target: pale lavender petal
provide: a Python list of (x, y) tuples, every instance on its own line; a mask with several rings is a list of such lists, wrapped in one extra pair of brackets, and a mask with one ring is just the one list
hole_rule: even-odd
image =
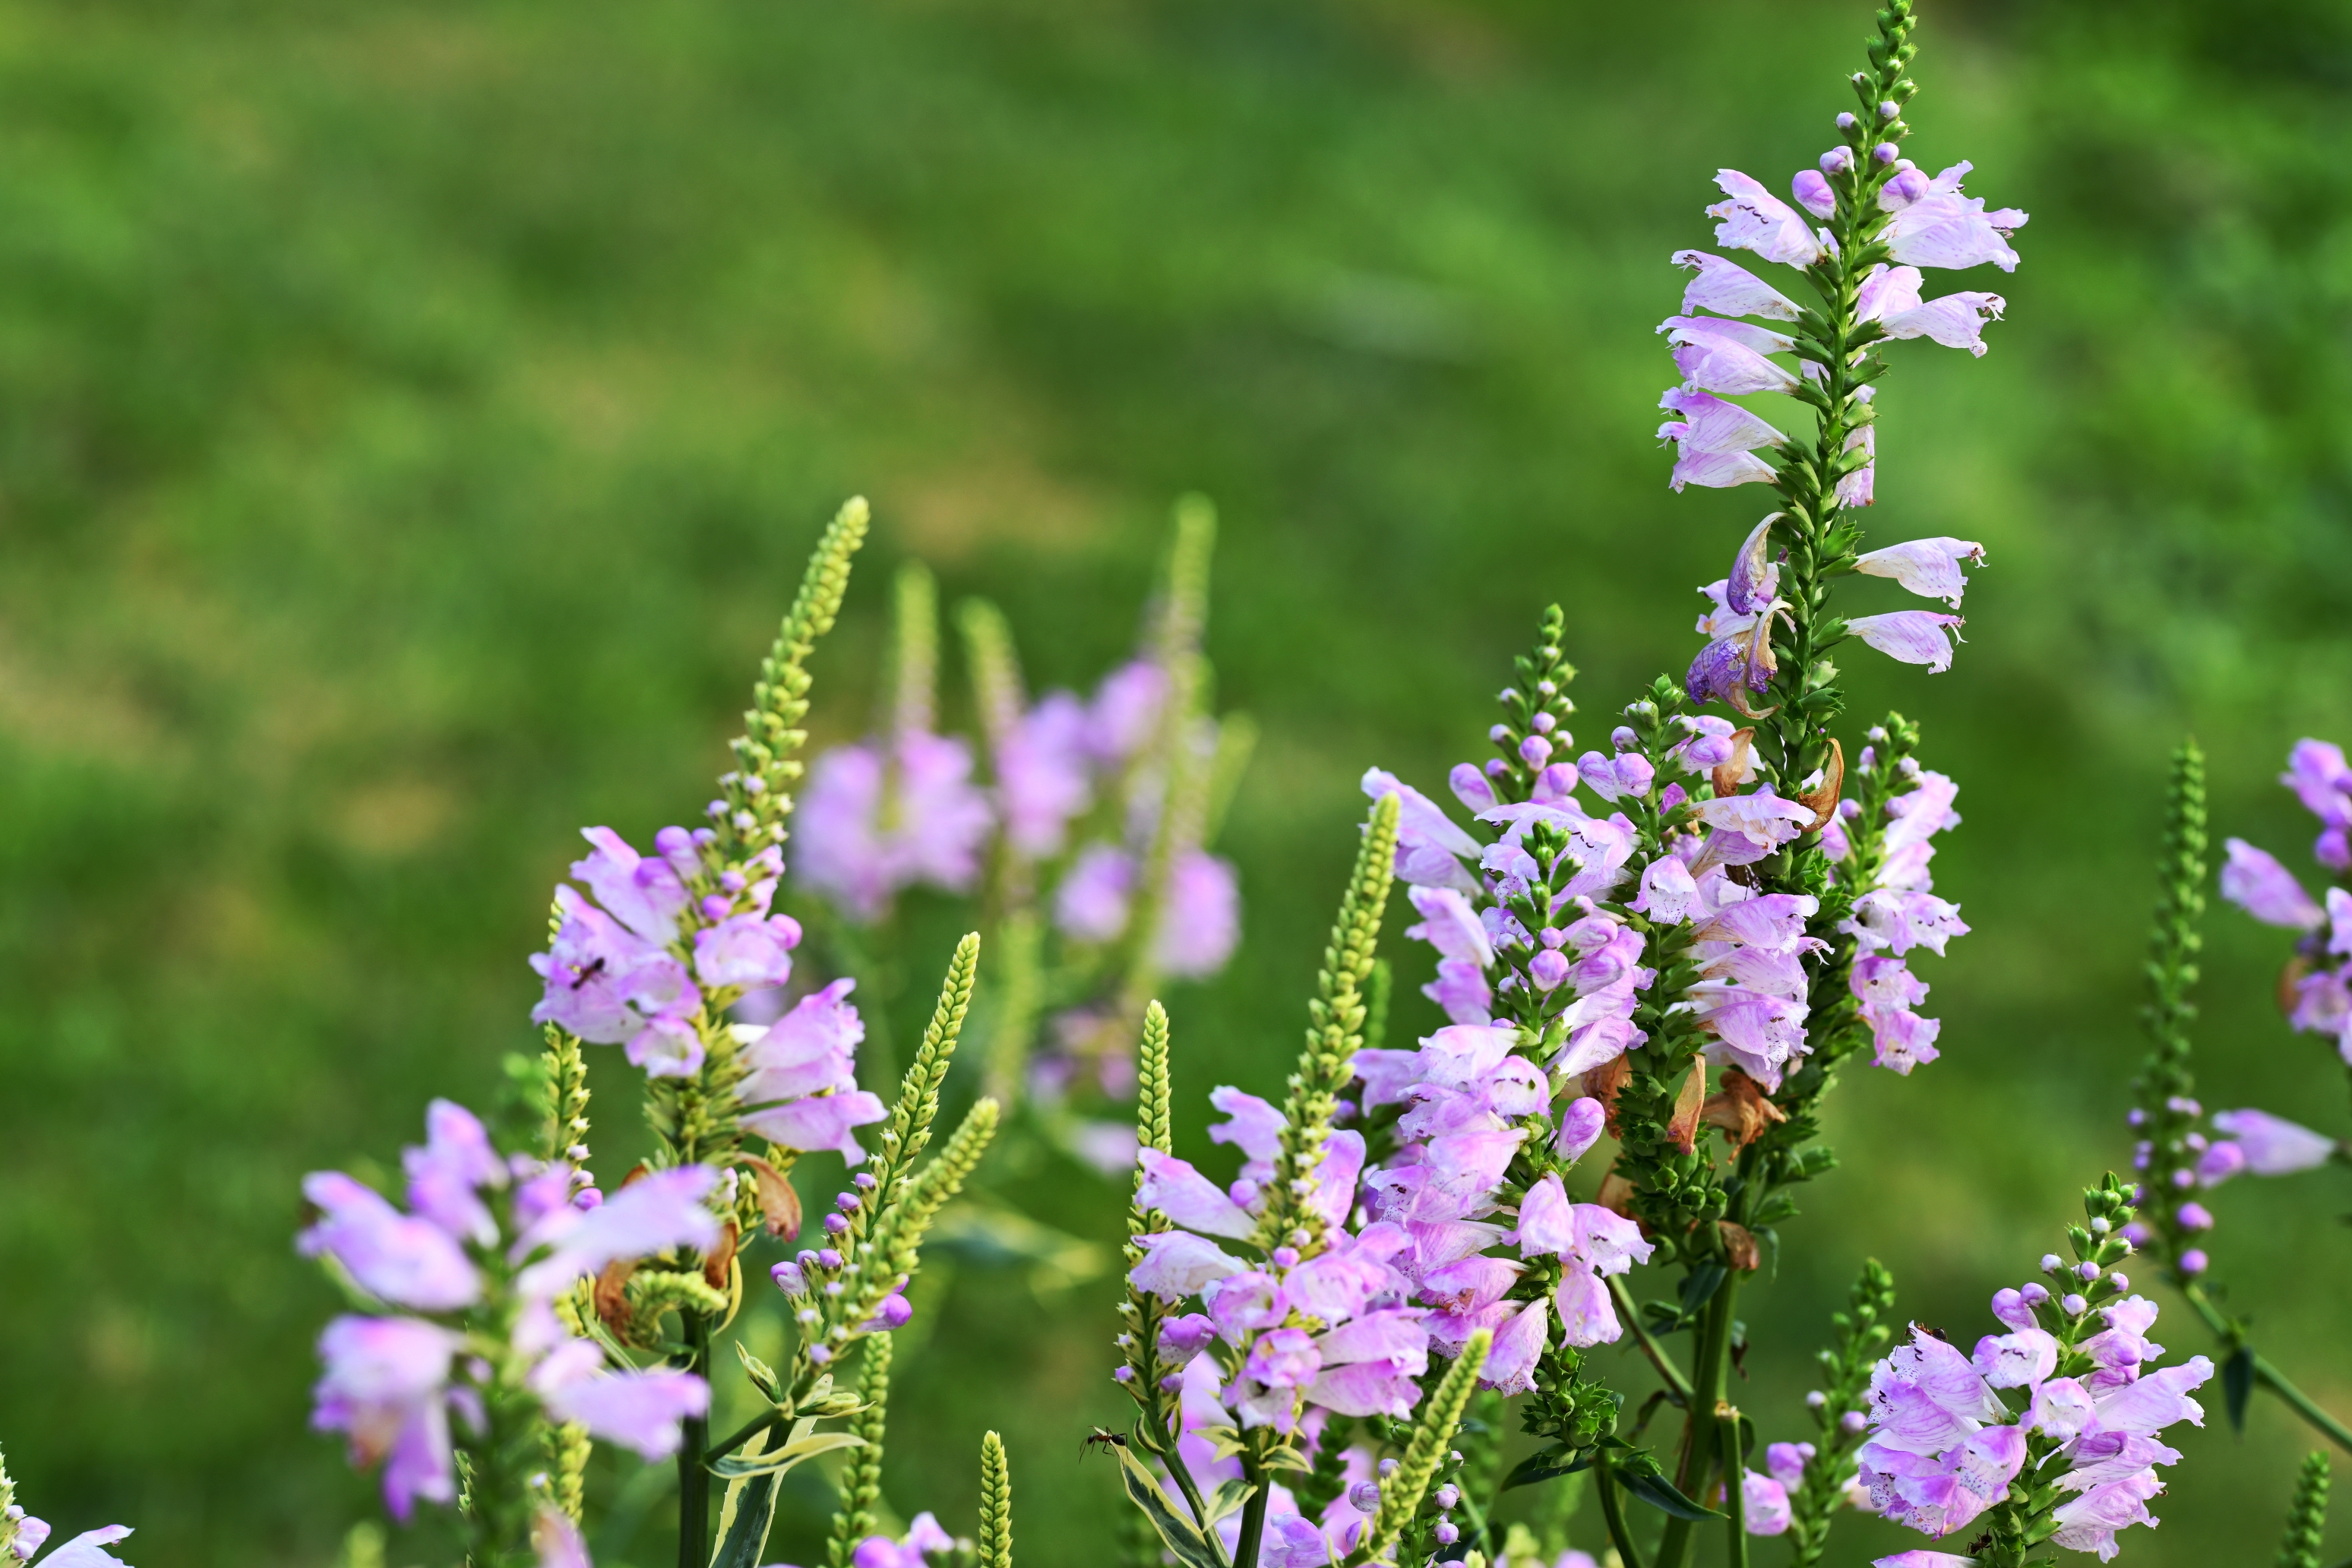
[(2339, 1144), (2323, 1134), (2256, 1109), (2217, 1111), (2210, 1120), (2217, 1130), (2231, 1136), (2244, 1152), (2247, 1168), (2258, 1175), (2281, 1175), (2317, 1167), (2337, 1155)]
[(1566, 1270), (1554, 1298), (1563, 1327), (1563, 1343), (1580, 1349), (1617, 1341), (1623, 1334), (1606, 1284), (1598, 1274), (1573, 1266)]
[(1244, 1240), (1256, 1233), (1257, 1220), (1188, 1163), (1153, 1149), (1143, 1149), (1137, 1157), (1144, 1175), (1134, 1198), (1139, 1208), (1160, 1211), (1175, 1223), (1195, 1232)]
[(1903, 611), (1855, 618), (1846, 623), (1848, 632), (1874, 648), (1902, 662), (1927, 666), (1931, 673), (1948, 669), (1953, 651), (1950, 638), (1957, 638), (1957, 633), (1949, 630), (1963, 624), (1960, 616), (1924, 611)]
[(1733, 262), (1700, 251), (1685, 249), (1672, 255), (1672, 264), (1694, 269), (1697, 275), (1686, 285), (1681, 310), (1686, 314), (1702, 310), (1727, 316), (1757, 316), (1790, 321), (1798, 321), (1801, 311), (1795, 302)]
[(865, 1155), (855, 1136), (853, 1129), (882, 1121), (889, 1113), (877, 1096), (863, 1089), (800, 1100), (743, 1117), (741, 1126), (782, 1146), (809, 1152), (836, 1150), (851, 1165), (862, 1163)]
[(1908, 542), (1865, 553), (1855, 560), (1855, 570), (1863, 574), (1892, 578), (1915, 595), (1943, 600), (1957, 610), (1967, 584), (1959, 564), (1964, 561), (1982, 564), (1985, 548), (1978, 542), (1943, 536)]
[(2006, 302), (1999, 294), (1966, 290), (1945, 296), (1885, 318), (1882, 324), (1888, 338), (1900, 340), (1925, 337), (1947, 347), (1964, 348), (1979, 358), (1987, 352), (1980, 336), (1985, 323), (2000, 318)]
[(1167, 1301), (1180, 1301), (1199, 1293), (1208, 1283), (1243, 1272), (1248, 1266), (1218, 1249), (1212, 1242), (1188, 1232), (1175, 1231), (1140, 1236), (1136, 1240), (1146, 1255), (1129, 1273), (1129, 1283)]
[(2274, 857), (2242, 839), (2234, 837), (2226, 840), (2228, 861), (2220, 874), (2221, 893), (2258, 920), (2279, 927), (2312, 931), (2326, 923), (2326, 914), (2294, 878)]
[(567, 1385), (544, 1396), (547, 1409), (557, 1420), (579, 1422), (598, 1438), (633, 1449), (647, 1461), (662, 1459), (677, 1451), (682, 1420), (705, 1414), (709, 1405), (709, 1388), (702, 1378), (683, 1371), (656, 1370), (604, 1373)]
[(1199, 979), (1213, 974), (1223, 968), (1238, 943), (1241, 905), (1237, 872), (1232, 862), (1197, 849), (1179, 855), (1171, 868), (1166, 906), (1160, 918), (1154, 952), (1162, 971), (1172, 979)]
[(1801, 267), (1810, 265), (1822, 255), (1821, 245), (1803, 218), (1775, 197), (1757, 181), (1737, 170), (1719, 170), (1716, 182), (1728, 199), (1707, 208), (1708, 216), (1717, 218), (1717, 243), (1729, 247), (1751, 250), (1769, 261)]
[(302, 1185), (305, 1197), (321, 1211), (321, 1217), (297, 1238), (304, 1256), (326, 1254), (336, 1258), (363, 1289), (387, 1302), (425, 1310), (448, 1310), (472, 1304), (480, 1295), (479, 1275), (459, 1243), (448, 1232), (429, 1220), (403, 1215), (380, 1194), (341, 1173), (326, 1172), (305, 1176)]

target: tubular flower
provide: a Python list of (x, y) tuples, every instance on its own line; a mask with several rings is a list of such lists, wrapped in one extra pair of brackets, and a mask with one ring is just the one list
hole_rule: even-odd
[(325, 1372), (315, 1391), (314, 1427), (346, 1433), (354, 1464), (383, 1463), (386, 1506), (405, 1521), (417, 1500), (446, 1504), (456, 1498), (451, 1414), (480, 1438), (483, 1410), (520, 1395), (532, 1399), (555, 1422), (580, 1421), (593, 1434), (656, 1458), (676, 1449), (679, 1421), (706, 1408), (709, 1390), (700, 1378), (675, 1371), (606, 1371), (597, 1343), (569, 1335), (551, 1307), (557, 1298), (610, 1264), (682, 1249), (697, 1255), (719, 1245), (720, 1225), (705, 1202), (718, 1177), (699, 1165), (653, 1173), (596, 1205), (581, 1172), (496, 1155), (479, 1121), (460, 1107), (436, 1100), (428, 1116), (428, 1143), (406, 1152), (410, 1215), (338, 1173), (313, 1173), (304, 1187), (321, 1215), (299, 1238), (305, 1254), (331, 1258), (360, 1287), (399, 1312), (334, 1319), (319, 1341)]
[(800, 806), (798, 875), (859, 924), (878, 920), (898, 890), (919, 883), (961, 892), (974, 883), (992, 818), (987, 800), (971, 782), (972, 760), (969, 746), (956, 739), (913, 731), (884, 743), (857, 743), (825, 752), (814, 760)]
[[(1933, 895), (1928, 866), (1935, 853), (1934, 837), (1962, 820), (1952, 807), (1958, 787), (1948, 776), (1906, 762), (1894, 776), (1910, 786), (1885, 796), (1874, 820), (1864, 820), (1861, 801), (1849, 798), (1822, 835), (1825, 851), (1846, 880), (1866, 858), (1872, 868), (1866, 881), (1856, 889), (1849, 917), (1838, 929), (1854, 938), (1858, 950), (1847, 984), (1874, 1036), (1874, 1064), (1907, 1075), (1913, 1068), (1936, 1059), (1940, 1023), (1913, 1011), (1929, 991), (1909, 970), (1907, 954), (1918, 946), (1941, 954), (1951, 937), (1968, 932), (1956, 907)], [(1883, 769), (1872, 747), (1863, 752), (1854, 780), (1874, 795), (1883, 786)], [(1856, 855), (1855, 841), (1860, 840), (1867, 855)]]
[[(2352, 896), (2339, 887), (2327, 888), (2323, 901), (2315, 901), (2294, 875), (2263, 849), (2232, 837), (2220, 881), (2222, 895), (2261, 921), (2305, 932), (2280, 981), (2281, 1004), (2294, 1029), (2335, 1037), (2345, 1061), (2352, 1065)], [(2280, 779), (2318, 819), (2321, 826), (2313, 852), (2322, 866), (2339, 876), (2352, 869), (2352, 769), (2336, 744), (2307, 738), (2294, 744)]]

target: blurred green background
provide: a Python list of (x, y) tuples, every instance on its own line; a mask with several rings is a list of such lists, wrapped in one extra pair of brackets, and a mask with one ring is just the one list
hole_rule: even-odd
[[(590, 822), (638, 837), (695, 809), (816, 527), (844, 494), (871, 494), (879, 522), (842, 629), (819, 657), (819, 728), (837, 739), (869, 711), (888, 562), (913, 553), (1012, 612), (1036, 681), (1087, 681), (1125, 649), (1174, 493), (1204, 489), (1224, 515), (1210, 642), (1223, 695), (1266, 728), (1224, 845), (1244, 868), (1248, 941), (1221, 981), (1173, 994), (1188, 1150), (1219, 1080), (1266, 1090), (1285, 1069), (1371, 761), (1433, 787), (1488, 722), (1484, 704), (1548, 598), (1568, 604), (1589, 741), (1636, 684), (1688, 658), (1696, 595), (1760, 510), (1759, 492), (1669, 494), (1653, 403), (1672, 373), (1656, 338), (1722, 163), (1780, 184), (1823, 148), (1869, 16), (1856, 0), (1594, 6), (1424, 0), (539, 4), (24, 4), (0, 8), (0, 1435), (28, 1503), (69, 1531), (121, 1518), (141, 1568), (329, 1563), (373, 1493), (305, 1423), (311, 1337), (335, 1303), (289, 1247), (300, 1172), (360, 1156), (388, 1164), (436, 1091), (487, 1105), (527, 1026), (547, 891)], [(1800, 1436), (1807, 1359), (1861, 1257), (1885, 1258), (1916, 1316), (1973, 1337), (1991, 1288), (2023, 1278), (2085, 1179), (2119, 1162), (2164, 753), (2189, 729), (2212, 753), (2215, 821), (2303, 864), (2309, 824), (2271, 781), (2290, 742), (2352, 721), (2352, 14), (2326, 0), (1926, 5), (1915, 150), (1928, 168), (1971, 157), (1974, 192), (2033, 211), (2002, 322), (1984, 360), (1912, 344), (1885, 387), (1877, 539), (1951, 532), (1989, 544), (1958, 667), (1937, 678), (1853, 654), (1858, 721), (1892, 703), (1923, 721), (1968, 818), (1937, 868), (1978, 932), (1927, 965), (1946, 1057), (1907, 1081), (1863, 1070), (1836, 1104), (1843, 1172), (1812, 1190), (1777, 1280), (1752, 1291), (1749, 1407), (1770, 1437)], [(899, 1363), (887, 1496), (971, 1531), (981, 1430), (1012, 1440), (1025, 1563), (1105, 1562), (1116, 1481), (1077, 1439), (1121, 1407), (1106, 1378), (1109, 1291), (966, 1269), (940, 1279)], [(2330, 1173), (2225, 1190), (2216, 1253), (2270, 1352), (2338, 1410), (2352, 1409), (2344, 1183)], [(2254, 1102), (2346, 1131), (2341, 1069), (2271, 1009), (2279, 941), (2225, 910), (2212, 920), (2204, 1063), (2209, 1104)], [(2130, 1559), (2169, 1565), (2267, 1558), (2305, 1434), (2266, 1402), (2233, 1438), (2217, 1407)], [(1003, 1175), (1010, 1192), (1070, 1229), (1110, 1236), (1119, 1199), (1047, 1162)], [(804, 1563), (823, 1498), (805, 1493), (775, 1552)], [(607, 1149), (632, 1136), (616, 1073), (600, 1079)], [(447, 1560), (432, 1528), (394, 1540), (394, 1563)], [(929, 910), (910, 971), (943, 961), (950, 932)], [(1837, 1561), (1894, 1549), (1892, 1531), (1845, 1530)], [(2210, 1348), (2183, 1310), (2166, 1313), (2176, 1355)]]

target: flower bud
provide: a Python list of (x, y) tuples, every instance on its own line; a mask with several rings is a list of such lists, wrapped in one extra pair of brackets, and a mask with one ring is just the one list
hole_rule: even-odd
[(839, 1214), (834, 1214), (825, 1215), (823, 1224), (824, 1228), (829, 1234), (837, 1237), (846, 1232), (851, 1226), (846, 1217)]
[(1527, 736), (1520, 743), (1517, 752), (1522, 762), (1531, 767), (1541, 768), (1549, 762), (1553, 751), (1551, 741), (1539, 734)]
[(821, 1268), (827, 1269), (837, 1269), (841, 1268), (844, 1260), (841, 1253), (835, 1248), (827, 1247), (817, 1251), (816, 1261)]
[(1809, 1391), (1805, 1397), (1805, 1403), (1809, 1408), (1818, 1411), (1825, 1408), (1828, 1401), (1825, 1392), (1819, 1390)]
[(1900, 112), (1899, 105), (1890, 100), (1880, 102), (1878, 109), (1880, 121), (1890, 122), (1896, 119)]
[(2141, 1127), (2146, 1120), (2146, 1113), (2144, 1110), (2136, 1107), (2127, 1113), (2126, 1121), (2128, 1126), (2136, 1129)]
[(1850, 112), (1841, 112), (1835, 118), (1836, 127), (1842, 131), (1851, 132), (1858, 123), (1856, 116)]
[(836, 1194), (835, 1206), (845, 1215), (856, 1214), (861, 1206), (862, 1201), (860, 1194), (853, 1192), (844, 1192)]
[(1122, 1365), (1114, 1370), (1111, 1375), (1115, 1382), (1124, 1384), (1132, 1381), (1134, 1374), (1132, 1367)]
[(1449, 1482), (1437, 1489), (1433, 1498), (1440, 1511), (1450, 1511), (1458, 1505), (1460, 1499), (1459, 1489), (1453, 1483)]
[(1898, 154), (1897, 150), (1894, 144), (1882, 142), (1873, 148), (1872, 154), (1874, 161), (1882, 165), (1891, 165), (1895, 160)]
[(1349, 1504), (1360, 1512), (1369, 1514), (1377, 1512), (1381, 1499), (1381, 1489), (1376, 1482), (1366, 1481), (1357, 1483), (1349, 1488), (1347, 1494)]
[(1570, 962), (1565, 954), (1554, 949), (1547, 949), (1537, 953), (1528, 965), (1529, 977), (1539, 991), (1549, 993), (1559, 987), (1568, 978), (1571, 966)]
[(1487, 777), (1499, 780), (1508, 773), (1508, 764), (1500, 758), (1490, 760), (1485, 766), (1485, 772)]
[(1433, 1530), (1433, 1539), (1442, 1546), (1450, 1546), (1459, 1541), (1460, 1530), (1449, 1521), (1441, 1520)]
[(1377, 1467), (1377, 1474), (1384, 1479), (1393, 1473), (1399, 1467), (1400, 1461), (1393, 1458), (1381, 1459)]
[(2177, 1212), (2177, 1220), (2182, 1228), (2193, 1231), (2201, 1231), (2211, 1228), (2214, 1223), (2213, 1215), (2202, 1205), (2192, 1201), (2181, 1205)]
[(1507, 725), (1497, 724), (1490, 728), (1490, 741), (1496, 745), (1509, 745), (1513, 740), (1513, 732)]
[(2062, 1299), (2060, 1303), (2062, 1310), (2069, 1317), (2079, 1317), (2086, 1310), (2087, 1302), (2084, 1297), (2078, 1293), (2071, 1293)]
[(1538, 711), (1531, 720), (1531, 726), (1538, 734), (1549, 735), (1556, 729), (1558, 721), (1555, 716), (1548, 711)]
[(2179, 1265), (2181, 1273), (2191, 1277), (2203, 1273), (2209, 1266), (2210, 1259), (2202, 1249), (2191, 1248), (2182, 1254)]
[(2025, 1283), (2020, 1289), (2020, 1295), (2024, 1303), (2030, 1307), (2040, 1305), (2049, 1300), (2049, 1290), (2038, 1281)]
[(1299, 1261), (1299, 1255), (1297, 1248), (1286, 1246), (1275, 1248), (1268, 1258), (1277, 1269), (1286, 1270), (1297, 1267)]
[(2063, 1267), (2062, 1259), (2055, 1253), (2044, 1255), (2041, 1261), (2041, 1269), (2046, 1273), (2055, 1273)]
[(1822, 154), (1818, 164), (1824, 174), (1836, 174), (1845, 173), (1853, 167), (1854, 160), (1851, 147), (1838, 146)]
[(2129, 1291), (2129, 1281), (2126, 1276), (2120, 1271), (2116, 1271), (2110, 1277), (2110, 1281), (2115, 1290), (2120, 1293)]
[(823, 1344), (810, 1346), (807, 1352), (813, 1363), (822, 1366), (830, 1363), (834, 1358), (832, 1351)]
[(1822, 173), (1811, 169), (1799, 171), (1792, 180), (1792, 195), (1797, 204), (1816, 216), (1826, 219), (1834, 216), (1837, 205), (1835, 195)]
[(1562, 1111), (1555, 1151), (1562, 1160), (1572, 1163), (1588, 1152), (1599, 1139), (1606, 1122), (1606, 1105), (1597, 1098), (1584, 1097), (1574, 1100)]
[(1839, 1424), (1843, 1433), (1851, 1436), (1857, 1436), (1866, 1429), (1869, 1421), (1861, 1410), (1847, 1411), (1841, 1416)]

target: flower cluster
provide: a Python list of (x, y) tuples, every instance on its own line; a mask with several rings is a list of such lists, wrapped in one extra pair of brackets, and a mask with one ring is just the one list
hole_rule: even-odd
[(1936, 835), (1961, 822), (1952, 806), (1958, 785), (1945, 774), (1922, 768), (1908, 755), (1883, 762), (1877, 751), (1891, 740), (1886, 728), (1874, 729), (1853, 778), (1858, 792), (1841, 803), (1837, 818), (1823, 828), (1823, 847), (1851, 898), (1851, 913), (1840, 929), (1854, 939), (1858, 952), (1847, 983), (1872, 1037), (1875, 1064), (1901, 1073), (1937, 1058), (1940, 1022), (1912, 1011), (1930, 989), (1910, 972), (1906, 956), (1916, 947), (1942, 955), (1950, 938), (1969, 931), (1956, 906), (1934, 895), (1929, 866)]
[[(2114, 1558), (2118, 1531), (2135, 1523), (2156, 1524), (2145, 1505), (2164, 1489), (2157, 1469), (2181, 1458), (2157, 1435), (2179, 1420), (2202, 1425), (2202, 1408), (2189, 1396), (2215, 1370), (2203, 1355), (2159, 1371), (2147, 1369), (2165, 1350), (2148, 1339), (2158, 1311), (2114, 1266), (2133, 1250), (2117, 1228), (2132, 1217), (2123, 1186), (2111, 1178), (2085, 1194), (2087, 1224), (2069, 1230), (2074, 1262), (2047, 1255), (2042, 1268), (2051, 1280), (1996, 1292), (1991, 1310), (2009, 1332), (1981, 1338), (1971, 1355), (1924, 1331), (1876, 1364), (1871, 1380), (1868, 1441), (1860, 1451), (1862, 1479), (1874, 1510), (1937, 1540), (1975, 1525), (1995, 1547), (2011, 1552), (2046, 1540), (2061, 1548)], [(1915, 1551), (1880, 1561), (1881, 1568), (1954, 1568), (1976, 1559)]]
[(574, 1288), (587, 1279), (617, 1289), (638, 1259), (678, 1253), (699, 1279), (724, 1234), (709, 1203), (719, 1177), (702, 1166), (656, 1172), (631, 1182), (607, 1200), (573, 1167), (498, 1154), (478, 1119), (446, 1100), (429, 1109), (426, 1144), (405, 1152), (406, 1213), (353, 1177), (328, 1171), (306, 1177), (303, 1192), (319, 1215), (299, 1238), (303, 1253), (327, 1259), (361, 1297), (387, 1310), (334, 1319), (319, 1342), (326, 1373), (317, 1386), (313, 1426), (347, 1434), (355, 1464), (383, 1462), (386, 1505), (404, 1521), (417, 1500), (446, 1504), (457, 1496), (453, 1443), (476, 1457), (477, 1469), (501, 1462), (517, 1421), (579, 1422), (592, 1434), (658, 1458), (677, 1447), (680, 1420), (704, 1412), (709, 1394), (701, 1377), (673, 1370), (607, 1369), (604, 1349), (579, 1333)]

